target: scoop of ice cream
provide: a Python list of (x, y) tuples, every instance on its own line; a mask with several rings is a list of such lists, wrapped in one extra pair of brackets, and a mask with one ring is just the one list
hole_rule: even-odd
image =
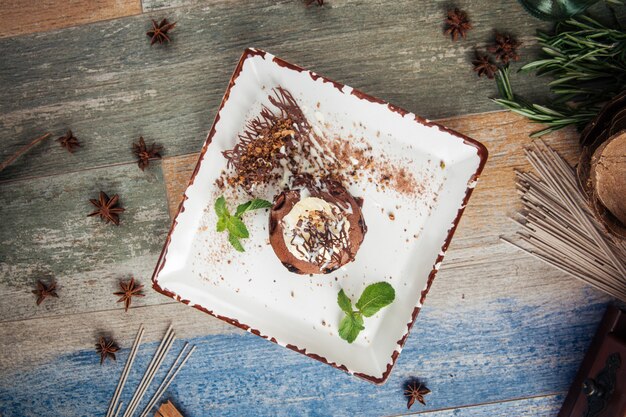
[(321, 269), (325, 269), (332, 261), (334, 257), (343, 256), (349, 246), (348, 233), (350, 225), (345, 212), (337, 206), (317, 197), (306, 197), (299, 200), (282, 220), (283, 232), (283, 238), (290, 253), (299, 259), (307, 262), (319, 264)]
[(326, 182), (321, 187), (311, 186), (286, 191), (277, 196), (270, 214), (270, 242), (277, 256), (290, 271), (302, 274), (330, 273), (354, 259), (366, 232), (366, 227), (363, 219), (359, 202), (353, 197), (339, 184)]

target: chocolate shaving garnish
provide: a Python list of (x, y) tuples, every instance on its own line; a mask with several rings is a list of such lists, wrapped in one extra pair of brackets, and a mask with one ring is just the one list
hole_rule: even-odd
[(257, 185), (264, 184), (280, 179), (284, 170), (289, 170), (293, 176), (300, 172), (302, 162), (305, 161), (325, 170), (317, 155), (313, 155), (314, 144), (310, 136), (312, 128), (303, 113), (300, 107), (290, 92), (281, 87), (273, 89), (274, 94), (267, 97), (275, 111), (264, 105), (261, 109), (260, 115), (247, 123), (244, 132), (239, 135), (239, 140), (233, 149), (222, 152), (228, 163), (228, 168), (234, 169), (235, 175), (225, 178), (229, 186), (240, 186), (249, 193)]
[(275, 96), (268, 96), (269, 101), (278, 111), (272, 111), (268, 106), (263, 106), (259, 116), (248, 122), (243, 133), (239, 135), (239, 140), (235, 148), (223, 152), (224, 157), (228, 160), (228, 168), (234, 168), (236, 175), (226, 179), (230, 186), (241, 186), (247, 191), (251, 191), (255, 185), (266, 183), (272, 179), (280, 177), (279, 169), (284, 161), (288, 165), (294, 166), (293, 159), (296, 154), (309, 155), (311, 144), (308, 135), (311, 128), (300, 108), (291, 94), (285, 89), (278, 87), (274, 91)]
[[(327, 264), (336, 263), (341, 263), (348, 250), (349, 253), (350, 247), (349, 238), (346, 229), (341, 226), (337, 232), (333, 231), (331, 226), (335, 226), (337, 221), (336, 219), (329, 217), (327, 213), (316, 211), (311, 213), (309, 221), (303, 225), (302, 219), (297, 223), (301, 230), (293, 235), (291, 239), (291, 243), (302, 256), (309, 259), (310, 262), (316, 265), (321, 269)], [(303, 243), (300, 245), (295, 244), (297, 239), (302, 239)], [(314, 255), (313, 259), (310, 255)]]

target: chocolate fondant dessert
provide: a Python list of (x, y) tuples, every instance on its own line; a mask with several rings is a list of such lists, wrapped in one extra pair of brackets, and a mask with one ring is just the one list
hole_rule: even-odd
[(276, 197), (270, 213), (269, 226), (270, 242), (277, 256), (286, 268), (292, 272), (300, 274), (313, 274), (330, 273), (354, 259), (367, 230), (361, 211), (362, 200), (354, 198), (339, 182), (328, 180), (315, 182), (309, 178), (302, 181), (294, 181), (294, 188), (283, 192)]
[[(354, 198), (345, 188), (345, 184), (351, 184), (360, 176), (367, 175), (371, 177), (374, 165), (369, 146), (350, 146), (354, 140), (338, 142), (325, 137), (319, 125), (321, 118), (316, 114), (316, 122), (311, 123), (291, 93), (282, 87), (276, 87), (267, 98), (271, 105), (263, 105), (258, 115), (247, 122), (234, 147), (221, 152), (229, 163), (216, 182), (220, 190), (227, 186), (246, 192), (247, 196), (264, 197), (282, 190), (274, 199), (269, 221), (270, 242), (278, 258), (290, 271), (300, 274), (316, 274), (329, 273), (354, 260), (367, 231), (361, 210), (362, 200)], [(391, 184), (391, 164), (384, 160), (386, 187)]]

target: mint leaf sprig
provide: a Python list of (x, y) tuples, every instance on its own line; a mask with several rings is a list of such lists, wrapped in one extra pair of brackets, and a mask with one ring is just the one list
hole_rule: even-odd
[(249, 232), (241, 217), (247, 212), (259, 209), (272, 207), (272, 203), (266, 200), (256, 198), (240, 205), (236, 209), (235, 214), (231, 215), (226, 205), (226, 199), (221, 195), (215, 202), (214, 208), (218, 218), (216, 226), (216, 231), (221, 232), (228, 231), (228, 240), (235, 249), (240, 252), (244, 252), (245, 250), (239, 239), (249, 238)]
[(341, 310), (346, 313), (339, 325), (339, 333), (340, 337), (350, 343), (354, 342), (362, 330), (364, 330), (364, 321), (363, 317), (371, 317), (381, 309), (387, 306), (393, 302), (395, 298), (395, 291), (389, 283), (385, 282), (380, 282), (368, 285), (361, 295), (355, 306), (356, 310), (352, 307), (352, 302), (342, 289), (338, 294), (337, 302)]

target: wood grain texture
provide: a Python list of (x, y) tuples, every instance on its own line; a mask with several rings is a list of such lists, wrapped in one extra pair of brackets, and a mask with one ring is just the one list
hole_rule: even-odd
[[(123, 307), (112, 293), (118, 289), (118, 280), (135, 276), (140, 283), (145, 284), (147, 296), (134, 302), (136, 306), (163, 302), (163, 298), (150, 290), (149, 280), (170, 224), (165, 198), (162, 175), (159, 164), (155, 163), (143, 172), (134, 164), (103, 168), (69, 174), (0, 184), (0, 213), (4, 226), (0, 228), (0, 297), (0, 321), (7, 321), (90, 311), (117, 310)], [(88, 199), (97, 197), (100, 190), (110, 195), (119, 194), (121, 204), (126, 210), (120, 217), (120, 226), (106, 224), (96, 217), (87, 217), (94, 209)], [(31, 291), (38, 279), (50, 280), (57, 279), (59, 298), (47, 299), (41, 306), (36, 306)], [(64, 154), (61, 158), (69, 165), (78, 155)]]
[(165, 185), (167, 198), (168, 210), (172, 219), (177, 213), (179, 205), (182, 199), (183, 194), (187, 187), (191, 177), (194, 168), (199, 158), (199, 153), (164, 158), (163, 163), (163, 174)]
[[(337, 1), (324, 8), (306, 7), (294, 0), (242, 2), (215, 0), (205, 5), (167, 10), (167, 18), (177, 22), (172, 44), (150, 47), (145, 32), (150, 26), (149, 19), (164, 17), (162, 12), (113, 20), (48, 33), (1, 39), (0, 88), (0, 161), (44, 130), (59, 136), (69, 127), (84, 144), (70, 168), (59, 160), (62, 150), (51, 140), (1, 173), (0, 180), (67, 172), (71, 170), (129, 161), (133, 157), (125, 150), (141, 135), (164, 145), (167, 156), (195, 153), (205, 138), (232, 71), (245, 47), (254, 46), (401, 106), (423, 116), (433, 118), (498, 109), (488, 98), (496, 93), (493, 80), (478, 79), (471, 69), (473, 50), (491, 40), (494, 28), (513, 31), (525, 45), (521, 52), (527, 58), (534, 47), (533, 33), (545, 24), (529, 16), (515, 0), (500, 0), (486, 3), (478, 0), (470, 0), (463, 6), (471, 11), (475, 26), (467, 41), (452, 42), (442, 35), (442, 19), (446, 5), (445, 1), (415, 3), (411, 0)], [(515, 76), (513, 82), (518, 93), (536, 97), (545, 89), (531, 76)], [(504, 20), (517, 22), (513, 29)]]
[[(234, 66), (245, 46), (256, 46), (430, 118), (497, 109), (486, 97), (495, 93), (493, 81), (477, 80), (469, 65), (474, 46), (487, 43), (494, 28), (514, 31), (525, 44), (525, 58), (534, 47), (531, 35), (542, 24), (526, 15), (515, 0), (465, 1), (475, 26), (468, 41), (452, 43), (440, 34), (446, 2), (328, 0), (323, 8), (303, 7), (299, 1), (144, 0), (146, 10), (176, 6), (184, 7), (45, 33), (0, 39), (0, 161), (44, 130), (59, 136), (70, 126), (84, 146), (72, 157), (50, 139), (0, 175), (0, 350), (0, 416), (103, 416), (140, 322), (148, 332), (127, 386), (135, 388), (167, 325), (172, 321), (179, 337), (195, 343), (199, 348), (167, 394), (185, 416), (371, 416), (407, 414), (402, 388), (405, 379), (419, 375), (433, 392), (426, 407), (411, 410), (427, 416), (554, 416), (610, 298), (500, 242), (499, 236), (516, 230), (508, 218), (518, 207), (512, 168), (528, 169), (521, 151), (533, 126), (511, 113), (487, 113), (448, 119), (441, 122), (486, 143), (491, 156), (415, 327), (388, 383), (379, 388), (237, 329), (147, 289), (147, 296), (126, 314), (112, 293), (118, 280), (133, 275), (147, 285), (173, 214)], [(84, 216), (91, 210), (88, 201), (101, 189), (120, 194), (125, 209), (119, 229)], [(132, 162), (131, 143), (141, 135), (165, 146), (167, 158), (143, 173)], [(145, 34), (150, 18), (166, 17), (179, 22), (171, 45), (150, 48)], [(101, 333), (117, 338), (122, 347), (118, 362), (100, 366), (93, 345)], [(37, 277), (56, 276), (61, 296), (36, 307), (30, 290)], [(575, 132), (565, 130), (547, 139), (572, 162), (577, 152)], [(514, 77), (516, 92), (539, 97), (543, 87), (531, 77)], [(129, 388), (121, 400), (129, 402)]]
[(35, 32), (43, 32), (83, 24), (126, 16), (135, 15), (141, 13), (141, 0), (100, 0), (96, 1), (88, 0), (49, 0), (45, 1), (31, 0), (0, 0), (0, 38)]
[[(499, 242), (498, 234), (508, 230), (507, 211), (515, 209), (517, 198), (512, 190), (511, 166), (526, 167), (520, 150), (531, 127), (520, 117), (506, 113), (490, 113), (443, 121), (484, 141), (492, 153), (491, 158), (427, 300), (388, 384), (379, 388), (232, 327), (181, 304), (153, 305), (135, 309), (130, 314), (99, 312), (0, 323), (0, 349), (7, 353), (0, 358), (0, 411), (6, 416), (40, 415), (43, 410), (61, 415), (101, 415), (105, 410), (138, 324), (143, 321), (149, 329), (136, 373), (130, 377), (135, 384), (169, 321), (173, 321), (179, 335), (197, 344), (199, 348), (183, 374), (168, 391), (169, 398), (175, 398), (185, 416), (292, 416), (296, 415), (373, 416), (406, 413), (401, 384), (409, 377), (420, 376), (433, 391), (424, 410), (442, 410), (425, 415), (498, 415), (543, 416), (558, 408), (558, 400), (552, 394), (566, 392), (609, 298), (555, 270)], [(119, 363), (100, 368), (93, 350), (94, 341), (100, 331), (112, 332), (124, 348)], [(193, 156), (164, 159), (164, 180), (185, 183), (184, 165), (193, 166)], [(552, 136), (549, 141), (571, 159), (576, 149), (571, 131)], [(35, 396), (35, 392), (58, 392), (55, 402)], [(535, 399), (508, 401), (512, 399), (551, 395), (547, 404)], [(170, 195), (177, 189), (167, 184)], [(477, 407), (473, 405), (506, 401)], [(498, 205), (491, 213), (488, 205)]]
[[(144, 306), (132, 309), (127, 314), (122, 311), (102, 311), (83, 314), (73, 314), (19, 321), (5, 322), (0, 325), (0, 347), (4, 353), (0, 358), (0, 375), (5, 375), (17, 369), (44, 366), (54, 362), (55, 358), (68, 352), (81, 350), (90, 351), (97, 341), (99, 336), (104, 334), (113, 338), (123, 347), (131, 347), (140, 322), (146, 326), (144, 342), (159, 342), (170, 322), (174, 327), (179, 338), (190, 338), (215, 334), (244, 333), (238, 329), (197, 310), (158, 295), (161, 301), (167, 303), (159, 306)], [(15, 345), (21, 348), (14, 349)]]
[[(441, 410), (519, 398), (566, 392), (605, 307), (593, 293), (581, 288), (567, 288), (573, 304), (585, 301), (577, 306), (553, 303), (546, 297), (542, 306), (517, 303), (511, 291), (509, 300), (495, 300), (487, 306), (461, 302), (454, 310), (432, 306), (425, 308), (399, 360), (397, 368), (386, 385), (377, 387), (247, 333), (218, 334), (185, 339), (198, 347), (195, 354), (164, 397), (176, 399), (181, 412), (187, 417), (212, 415), (227, 416), (376, 416), (406, 413), (406, 400), (401, 393), (404, 382), (409, 376), (419, 376), (433, 392), (428, 399), (428, 405), (419, 410)], [(119, 361), (100, 366), (93, 345), (94, 335), (86, 346), (80, 350), (68, 349), (48, 362), (3, 372), (0, 381), (0, 411), (4, 417), (50, 415), (76, 416), (80, 415), (103, 416), (129, 350), (131, 335), (119, 355)], [(143, 343), (128, 383), (134, 388), (159, 342)], [(528, 415), (543, 416), (542, 412), (529, 410)], [(136, 332), (137, 321), (127, 331)], [(121, 399), (127, 402), (130, 388)], [(146, 307), (159, 315), (157, 307)], [(49, 346), (40, 344), (39, 349), (44, 350)], [(174, 352), (182, 346), (179, 341)], [(43, 326), (44, 320), (36, 319)]]
[(184, 417), (176, 408), (172, 402), (170, 401), (166, 401), (168, 402), (162, 404), (159, 408), (157, 412), (155, 412), (155, 417)]
[(564, 395), (550, 395), (545, 396), (483, 405), (428, 412), (409, 414), (429, 417), (505, 417), (556, 416), (564, 399)]

